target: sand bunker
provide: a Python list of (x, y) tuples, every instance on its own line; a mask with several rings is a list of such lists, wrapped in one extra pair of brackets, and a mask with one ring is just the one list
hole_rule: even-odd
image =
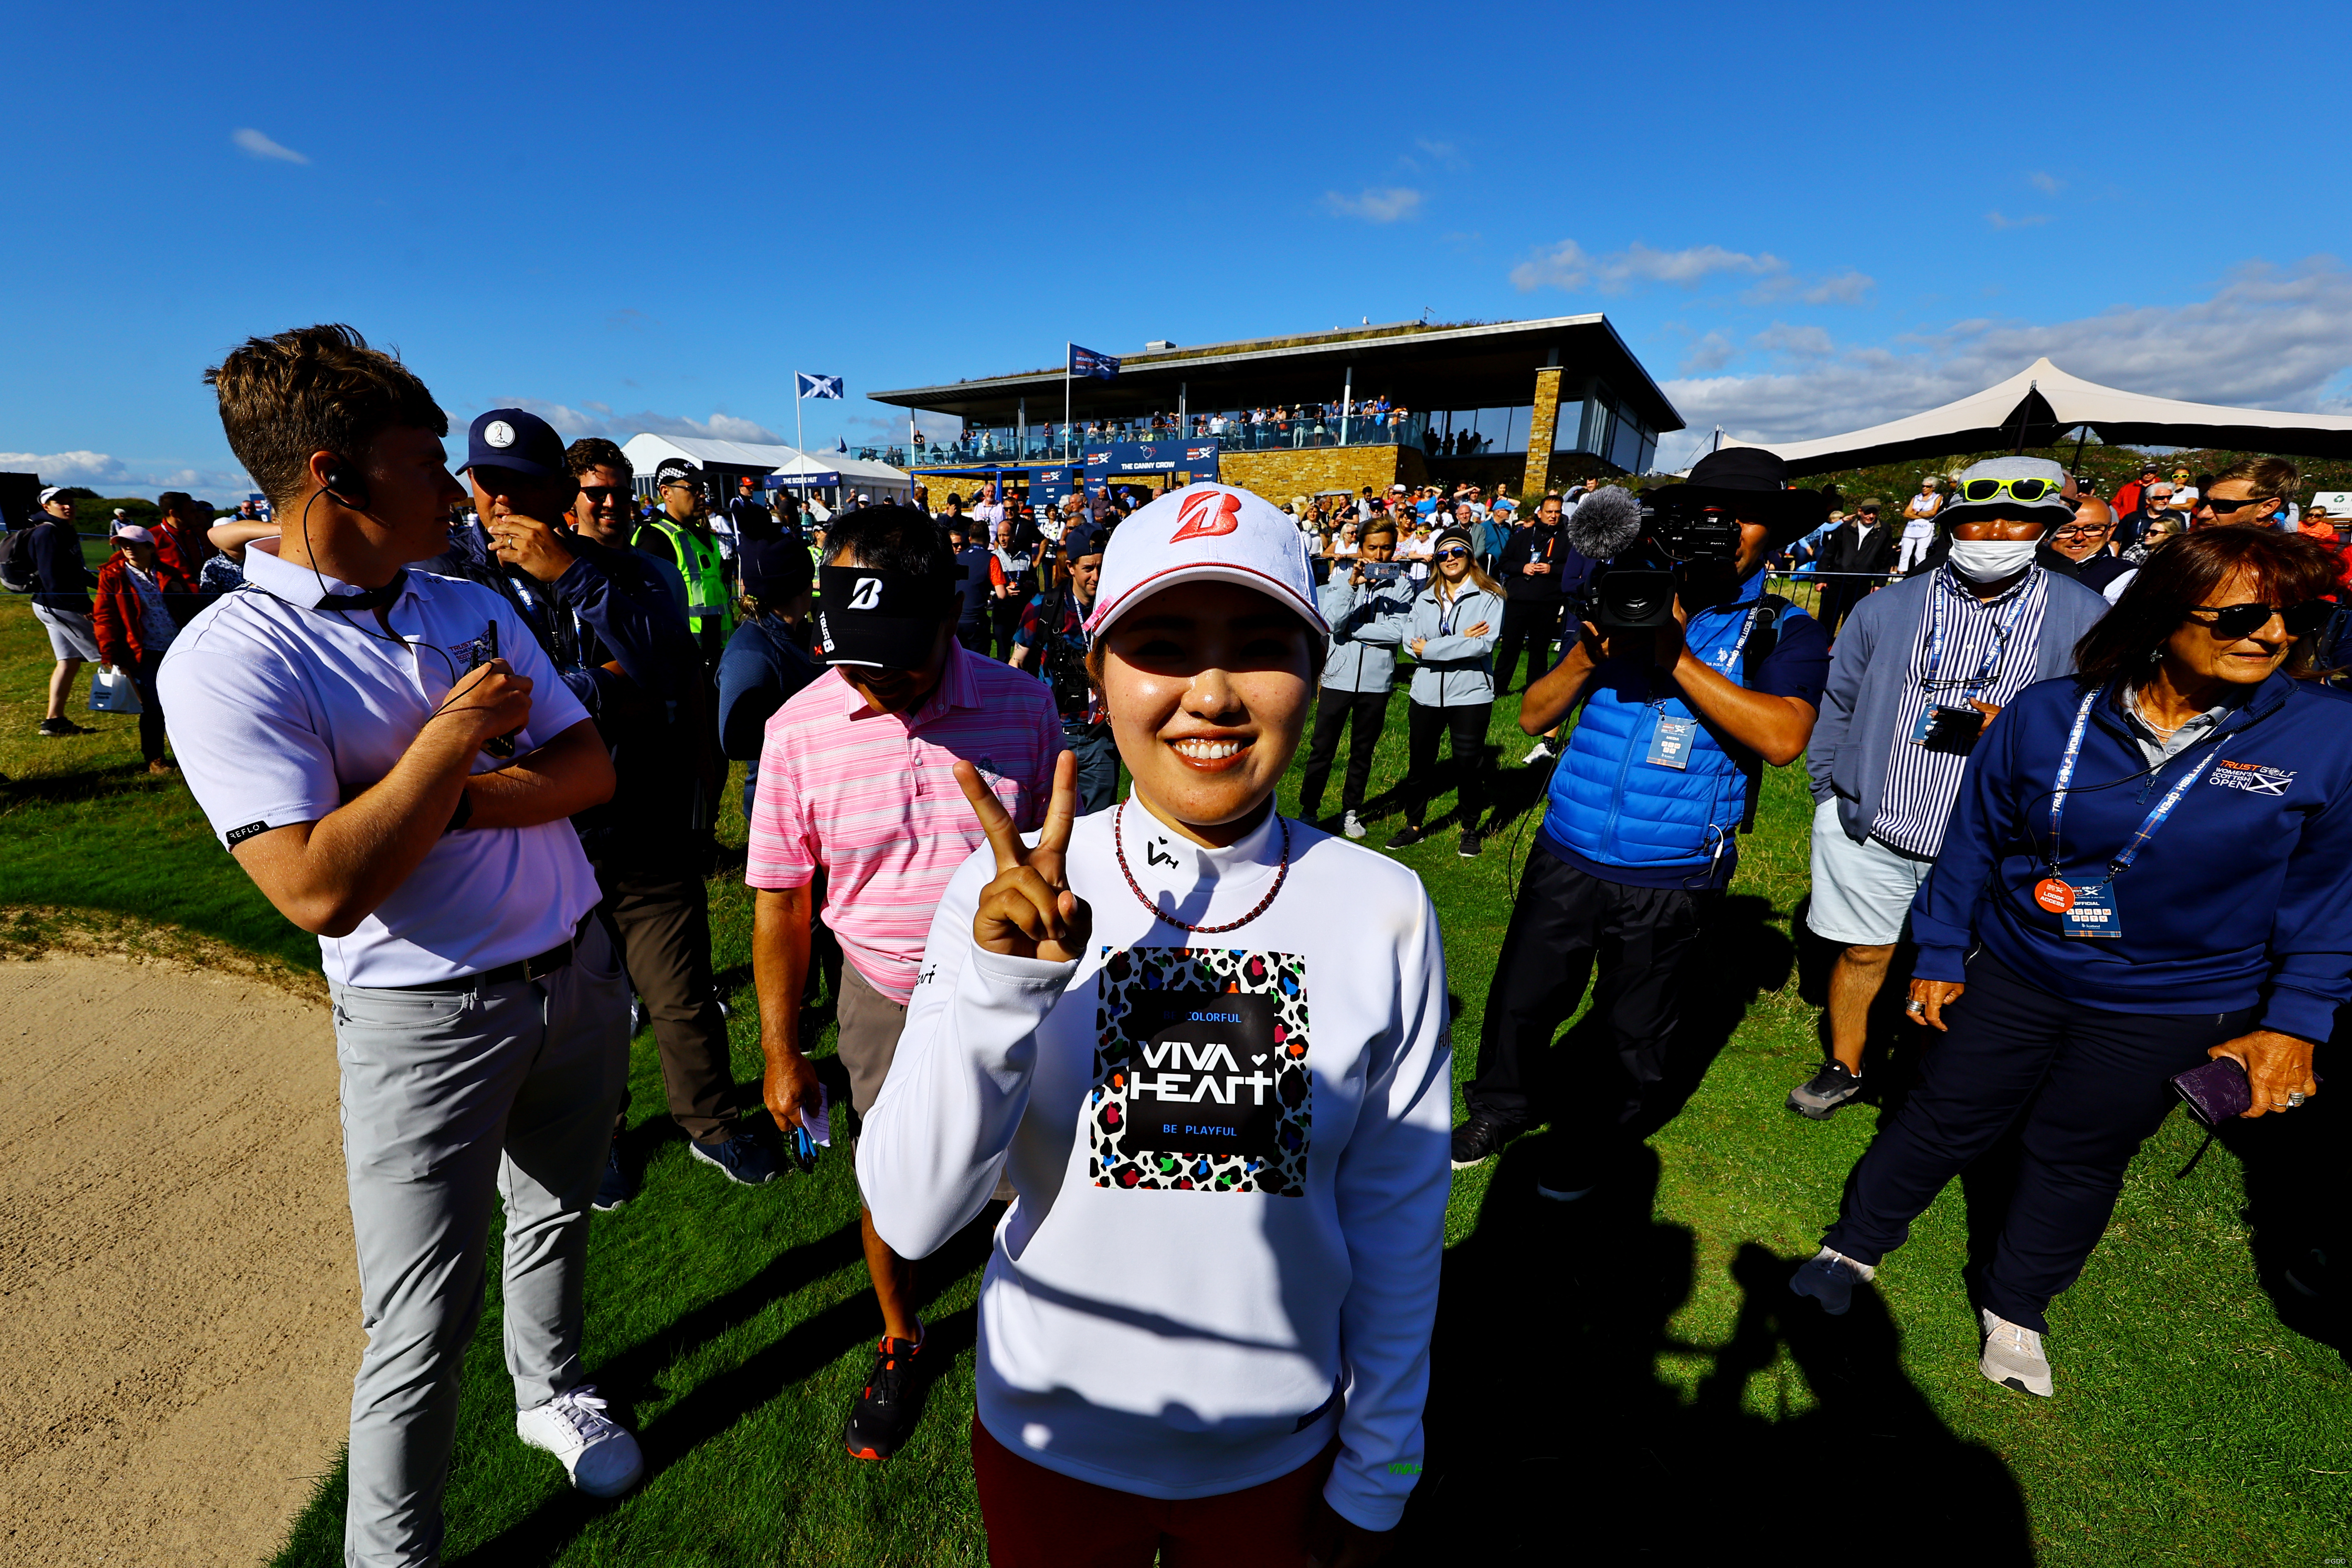
[(0, 1563), (249, 1563), (268, 1558), (342, 1439), (362, 1336), (337, 1116), (335, 1061), (328, 1008), (263, 983), (152, 961), (60, 955), (0, 964)]

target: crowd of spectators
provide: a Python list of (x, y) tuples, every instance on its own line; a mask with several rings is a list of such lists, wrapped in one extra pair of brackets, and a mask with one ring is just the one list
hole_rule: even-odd
[[(1733, 554), (1679, 566), (1668, 620), (1605, 625), (1574, 521), (1600, 481), (1522, 500), (1472, 482), (1294, 496), (1281, 508), (1230, 487), (1010, 489), (831, 509), (663, 461), (646, 497), (622, 449), (501, 408), (474, 420), (461, 474), (379, 461), (383, 442), (439, 440), (423, 384), (341, 328), (251, 342), (215, 374), (230, 441), (277, 502), (227, 518), (172, 493), (152, 526), (119, 521), (94, 582), (58, 491), (23, 550), (56, 661), (43, 734), (80, 734), (63, 709), (83, 663), (120, 669), (140, 695), (145, 764), (164, 773), (167, 726), (220, 838), (277, 906), (320, 936), (347, 1052), (345, 1121), (369, 1341), (353, 1404), (349, 1529), (353, 1555), (431, 1552), (460, 1358), (493, 1194), (504, 1194), (518, 1434), (598, 1496), (635, 1485), (641, 1457), (578, 1362), (585, 1212), (633, 1202), (622, 1014), (652, 1029), (669, 1115), (698, 1165), (753, 1186), (831, 1148), (861, 1163), (861, 1243), (883, 1331), (842, 1431), (847, 1455), (887, 1459), (906, 1441), (938, 1360), (919, 1311), (918, 1263), (993, 1197), (1013, 1199), (1008, 1268), (991, 1265), (974, 1459), (992, 1541), (1009, 1562), (1052, 1561), (1077, 1478), (1225, 1500), (1218, 1455), (1254, 1457), (1367, 1563), (1420, 1470), (1419, 1414), (1445, 1175), (1550, 1122), (1529, 1170), (1538, 1197), (1567, 1205), (1626, 1176), (1628, 1152), (1660, 1121), (1684, 996), (1726, 957), (1720, 912), (1767, 768), (1805, 763), (1813, 801), (1809, 929), (1833, 948), (1820, 1067), (1786, 1103), (1826, 1121), (1901, 1068), (1914, 1077), (1789, 1288), (1843, 1315), (1947, 1182), (2014, 1125), (2026, 1152), (1976, 1290), (1980, 1371), (1996, 1384), (2052, 1396), (2048, 1309), (2099, 1244), (2127, 1163), (2200, 1064), (2236, 1063), (2249, 1117), (2301, 1108), (2352, 973), (2352, 714), (2330, 685), (2347, 542), (2281, 458), (2137, 479), (2108, 503), (2053, 462), (1998, 458), (1846, 510), (1752, 447), (1709, 455), (1679, 489), (1733, 524)], [(1303, 1121), (1208, 1155), (1110, 1117), (1073, 1136), (1067, 1107), (1111, 1093), (1187, 1100), (1174, 1072), (1094, 1056), (1136, 964), (1197, 962), (1186, 939), (1250, 925), (1245, 973), (1140, 981), (1188, 995), (1296, 994), (1302, 951), (1351, 985), (1316, 982), (1315, 1073), (1349, 1062), (1356, 1126), (1312, 1128), (1363, 1162), (1307, 1161)], [(1275, 1290), (1241, 1281), (1250, 1335), (1149, 1350), (1150, 1377), (1241, 1403), (1278, 1342), (1322, 1390), (1281, 1418), (1171, 1435), (1087, 1398), (1136, 1364), (1125, 1318), (1053, 1282), (1106, 1248), (1162, 1292), (1218, 1289), (1242, 1196), (1336, 1184), (1391, 1218), (1290, 1239), (1339, 1261)], [(1541, 808), (1484, 1010), (1476, 1070), (1450, 1135), (1443, 933), (1407, 863), (1361, 858), (1380, 783), (1394, 786), (1398, 855), (1424, 843), (1447, 788), (1457, 855), (1476, 858), (1491, 832), (1495, 704), (1516, 691)], [(709, 919), (728, 763), (741, 761), (766, 1126), (734, 1081)], [(300, 424), (303, 365), (326, 363), (371, 416), (349, 465)], [(1251, 411), (1247, 424), (1411, 416), (1381, 401)], [(825, 995), (839, 1023), (837, 1060), (810, 1059), (803, 1006)], [(1409, 730), (1402, 772), (1380, 782), (1378, 745), (1401, 684)], [(357, 694), (321, 698), (277, 672), (315, 657)], [(1302, 747), (1298, 822), (1270, 805)], [(429, 1153), (433, 1182), (401, 1180), (394, 1149)], [(1811, 612), (1774, 588), (1811, 574), (1822, 585)], [(1592, 982), (1592, 1026), (1554, 1043)], [(1076, 1451), (1026, 1407), (1095, 1434)], [(429, 1073), (398, 1065), (466, 1036)]]

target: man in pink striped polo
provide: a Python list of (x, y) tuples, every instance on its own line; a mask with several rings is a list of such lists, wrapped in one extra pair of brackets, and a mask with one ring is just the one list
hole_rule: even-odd
[[(817, 1112), (818, 1079), (799, 1041), (800, 1005), (808, 970), (814, 879), (824, 875), (824, 916), (846, 957), (836, 1003), (839, 1057), (850, 1078), (852, 1107), (862, 1117), (883, 1085), (915, 985), (933, 911), (957, 868), (986, 840), (951, 769), (970, 761), (1024, 831), (1042, 823), (1064, 739), (1046, 686), (957, 644), (957, 565), (933, 520), (911, 506), (848, 511), (836, 519), (819, 574), (818, 653), (832, 668), (780, 707), (765, 725), (751, 822), (746, 881), (757, 892), (752, 960), (761, 1012), (765, 1105), (787, 1134)], [(863, 1247), (885, 1323), (874, 1369), (849, 1415), (844, 1444), (852, 1457), (887, 1460), (906, 1439), (913, 1422), (922, 1327), (916, 1314), (914, 1267), (882, 1242), (861, 1204)]]

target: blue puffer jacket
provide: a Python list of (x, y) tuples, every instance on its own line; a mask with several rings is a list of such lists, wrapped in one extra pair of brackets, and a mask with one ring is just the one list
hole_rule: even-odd
[(1331, 582), (1318, 591), (1318, 604), (1333, 633), (1322, 679), (1324, 689), (1352, 692), (1386, 692), (1393, 686), (1396, 651), (1404, 639), (1413, 593), (1413, 584), (1402, 576), (1391, 583), (1352, 585), (1347, 576), (1336, 574)]
[[(1760, 764), (1754, 756), (1728, 754), (1704, 723), (1690, 724), (1686, 765), (1679, 769), (1648, 761), (1660, 720), (1697, 718), (1673, 683), (1648, 668), (1613, 661), (1602, 665), (1584, 700), (1565, 754), (1553, 773), (1540, 837), (1603, 872), (1623, 868), (1635, 885), (1707, 887), (1721, 885), (1736, 858), (1735, 837), (1746, 815)], [(1691, 650), (1735, 684), (1743, 684), (1749, 646), (1766, 624), (1792, 614), (1781, 601), (1764, 602), (1761, 573), (1743, 583), (1730, 602), (1694, 612), (1685, 632)]]

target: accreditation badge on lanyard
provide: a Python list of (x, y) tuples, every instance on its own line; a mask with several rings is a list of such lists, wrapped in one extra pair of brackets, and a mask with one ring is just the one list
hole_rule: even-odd
[[(1663, 698), (1651, 703), (1654, 713), (1654, 728), (1644, 760), (1647, 763), (1681, 771), (1686, 769), (1699, 725), (1695, 718), (1672, 716), (1664, 713)], [(1709, 660), (1728, 679), (1762, 612), (1761, 604), (1751, 607), (1738, 638), (1728, 649)]]
[(2061, 916), (2063, 935), (2069, 938), (2120, 938), (2122, 930), (2114, 885), (2219, 752), (2218, 743), (2192, 766), (2187, 768), (2144, 819), (2126, 847), (2107, 866), (2105, 878), (2095, 882), (2068, 882), (2060, 874), (2060, 832), (2063, 807), (2093, 707), (2100, 692), (2095, 690), (2084, 697), (2074, 722), (2052, 794), (2049, 874), (2035, 885), (2034, 900), (2041, 908)]

